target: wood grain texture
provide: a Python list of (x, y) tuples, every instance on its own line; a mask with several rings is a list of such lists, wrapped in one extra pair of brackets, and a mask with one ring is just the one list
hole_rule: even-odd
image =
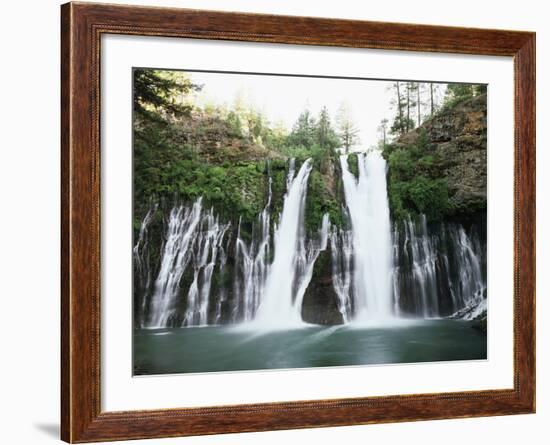
[[(533, 413), (535, 407), (535, 34), (526, 32), (476, 29), (313, 18), (95, 4), (68, 3), (61, 7), (61, 121), (62, 169), (61, 186), (61, 314), (61, 436), (67, 442), (84, 442), (330, 426), (481, 416)], [(349, 47), (509, 56), (515, 57), (515, 149), (514, 326), (514, 389), (503, 390), (326, 400), (200, 408), (121, 412), (101, 412), (100, 391), (100, 193), (99, 97), (100, 38), (105, 33)]]

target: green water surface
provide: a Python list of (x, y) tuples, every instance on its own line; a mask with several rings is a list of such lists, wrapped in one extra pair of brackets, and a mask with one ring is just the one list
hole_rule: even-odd
[(470, 322), (458, 320), (424, 320), (403, 322), (393, 326), (355, 326), (351, 325), (326, 327), (310, 325), (296, 329), (263, 332), (244, 327), (215, 326), (184, 328), (135, 330), (134, 335), (134, 375), (142, 375), (295, 368), (404, 363), (459, 360), (478, 360), (487, 358), (487, 337)]

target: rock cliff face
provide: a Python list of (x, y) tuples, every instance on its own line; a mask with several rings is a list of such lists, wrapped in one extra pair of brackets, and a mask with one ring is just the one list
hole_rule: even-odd
[(244, 161), (251, 162), (269, 159), (285, 159), (280, 153), (268, 149), (253, 137), (240, 134), (225, 121), (219, 117), (209, 115), (200, 111), (194, 111), (191, 115), (180, 120), (177, 127), (178, 141), (189, 145), (205, 161), (215, 164)]
[(437, 156), (438, 162), (437, 166), (438, 172), (437, 176), (444, 178), (447, 183), (450, 206), (448, 210), (448, 215), (470, 215), (486, 208), (487, 192), (487, 96), (483, 94), (458, 104), (452, 108), (442, 111), (413, 131), (406, 134), (399, 138), (394, 145), (400, 148), (406, 149), (411, 146), (417, 144), (420, 137), (427, 137), (425, 150), (433, 153)]

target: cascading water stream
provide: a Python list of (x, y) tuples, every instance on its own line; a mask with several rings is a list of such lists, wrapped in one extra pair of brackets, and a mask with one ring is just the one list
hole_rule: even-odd
[(226, 232), (229, 228), (230, 224), (220, 225), (217, 217), (214, 217), (212, 208), (209, 213), (203, 217), (202, 226), (196, 238), (196, 252), (193, 264), (194, 271), (193, 280), (188, 292), (187, 301), (187, 306), (182, 324), (182, 326), (202, 326), (208, 324), (208, 310), (213, 272), (217, 262), (218, 253), (220, 249)]
[(353, 260), (352, 262), (353, 252), (353, 239), (352, 232), (333, 227), (329, 233), (331, 249), (332, 282), (337, 296), (337, 304), (339, 312), (341, 313), (343, 322), (347, 323), (351, 321), (353, 310), (351, 292), (352, 294)]
[(140, 327), (144, 327), (146, 321), (144, 315), (146, 312), (149, 295), (151, 288), (152, 276), (149, 253), (149, 241), (148, 230), (158, 206), (155, 204), (149, 209), (141, 223), (138, 238), (133, 250), (133, 257), (136, 270), (137, 282), (141, 296), (141, 300), (139, 303), (140, 308), (139, 315), (139, 323)]
[(259, 235), (259, 243), (254, 239), (248, 244), (241, 238), (240, 227), (240, 221), (235, 248), (235, 263), (239, 265), (236, 272), (234, 289), (237, 296), (237, 305), (234, 311), (234, 320), (242, 313), (241, 318), (244, 321), (251, 321), (255, 316), (266, 281), (269, 269), (268, 259), (270, 250), (270, 209), (272, 197), (272, 179), (269, 177), (268, 188), (268, 198), (267, 203), (263, 210), (258, 217)]
[(357, 153), (358, 170), (359, 174), (357, 179), (349, 170), (347, 155), (340, 157), (345, 198), (351, 220), (354, 258), (353, 283), (353, 299), (355, 303), (355, 320), (362, 322), (382, 322), (389, 321), (393, 315), (391, 276), (392, 272), (392, 257), (391, 228), (386, 183), (386, 162), (378, 151), (372, 151), (366, 155)]
[(296, 296), (294, 302), (295, 311), (301, 318), (301, 312), (304, 296), (308, 286), (311, 281), (315, 263), (321, 251), (324, 251), (327, 247), (330, 226), (328, 214), (324, 214), (321, 227), (319, 231), (319, 236), (318, 240), (312, 239), (308, 240), (307, 246), (305, 236), (302, 234), (299, 238), (299, 245), (295, 259), (297, 271), (295, 279)]
[(454, 223), (432, 223), (432, 227), (428, 228), (425, 215), (421, 215), (414, 219), (410, 218), (395, 224), (394, 235), (394, 257), (395, 261), (393, 277), (394, 294), (396, 303), (403, 315), (430, 318), (446, 316), (456, 314), (456, 318), (473, 318), (484, 310), (485, 299), (484, 292), (486, 287), (482, 267), (483, 251), (475, 230), (468, 235), (462, 225)]
[(167, 239), (165, 244), (159, 273), (154, 286), (154, 292), (152, 298), (148, 327), (164, 327), (173, 313), (179, 289), (179, 283), (191, 256), (191, 245), (195, 239), (194, 234), (200, 219), (202, 207), (202, 198), (199, 198), (190, 209), (183, 206), (174, 207), (170, 214)]
[(260, 304), (253, 324), (261, 329), (279, 329), (290, 326), (302, 325), (301, 312), (301, 301), (296, 305), (294, 299), (293, 284), (296, 278), (296, 253), (299, 246), (301, 233), (300, 228), (303, 224), (303, 215), (307, 190), (307, 183), (312, 167), (310, 158), (302, 164), (295, 178), (291, 179), (294, 172), (292, 160), (287, 179), (287, 192), (284, 198), (283, 210), (274, 237), (274, 259), (269, 272)]

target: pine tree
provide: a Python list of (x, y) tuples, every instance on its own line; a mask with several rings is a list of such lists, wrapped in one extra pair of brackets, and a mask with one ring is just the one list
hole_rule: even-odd
[(454, 84), (452, 83), (447, 85), (447, 89), (445, 94), (444, 103), (444, 107), (450, 107), (455, 105), (458, 103), (473, 97), (475, 92), (474, 85), (470, 84)]
[(406, 82), (406, 115), (405, 128), (407, 132), (414, 128), (414, 120), (412, 119), (412, 115), (413, 111), (416, 106), (415, 96), (418, 89), (418, 84), (413, 82)]
[(391, 133), (395, 135), (401, 135), (408, 131), (413, 125), (410, 116), (410, 97), (407, 101), (407, 96), (408, 90), (407, 85), (404, 86), (402, 82), (397, 81), (389, 87), (395, 91), (395, 97), (392, 103), (396, 110), (396, 114), (390, 130)]
[(387, 131), (388, 123), (389, 123), (388, 119), (384, 118), (385, 119), (382, 119), (380, 124), (378, 127), (378, 131), (380, 132), (382, 140), (382, 144), (383, 148), (386, 144), (387, 140)]
[(184, 72), (172, 72), (159, 70), (136, 68), (133, 72), (133, 89), (134, 111), (139, 114), (149, 114), (153, 111), (161, 111), (166, 114), (170, 114), (174, 116), (179, 116), (187, 114), (191, 111), (191, 105), (185, 103), (186, 96), (193, 91), (199, 91), (203, 86), (191, 82), (190, 78)]
[(428, 85), (430, 85), (430, 116), (433, 116), (435, 111), (434, 96), (434, 83), (432, 82)]
[(417, 102), (416, 100), (417, 106), (417, 126), (418, 128), (421, 124), (421, 107), (423, 104), (421, 100), (421, 85), (423, 84), (417, 83), (416, 87), (417, 97)]
[(312, 116), (310, 111), (306, 108), (300, 115), (294, 125), (291, 133), (289, 136), (289, 141), (292, 146), (297, 147), (311, 148), (315, 142), (316, 136), (316, 127), (315, 120)]
[(339, 134), (345, 154), (349, 153), (351, 148), (359, 143), (359, 136), (358, 138), (359, 131), (353, 121), (351, 116), (351, 112), (348, 105), (344, 103), (342, 103), (338, 111), (336, 120), (337, 122)]
[(319, 114), (316, 127), (316, 141), (321, 148), (329, 150), (333, 150), (340, 145), (340, 141), (337, 134), (332, 127), (329, 113), (327, 108), (324, 105)]

